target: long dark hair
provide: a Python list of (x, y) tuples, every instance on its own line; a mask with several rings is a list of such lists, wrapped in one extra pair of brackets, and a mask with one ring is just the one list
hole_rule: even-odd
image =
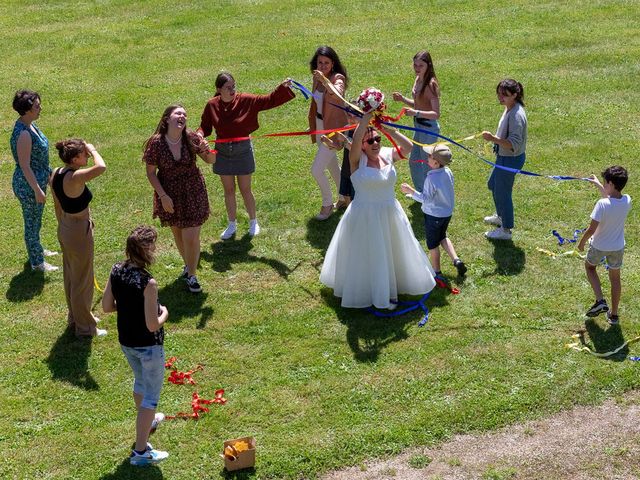
[(337, 54), (333, 48), (326, 46), (320, 46), (315, 52), (313, 56), (310, 61), (310, 69), (313, 74), (313, 70), (317, 70), (317, 61), (319, 56), (324, 56), (329, 58), (333, 63), (333, 68), (332, 72), (339, 73), (345, 77), (345, 90), (348, 85), (348, 75), (346, 69), (341, 62)]
[(507, 92), (512, 94), (516, 94), (515, 101), (523, 107), (525, 106), (524, 101), (524, 89), (521, 83), (513, 79), (504, 79), (497, 85), (496, 90), (496, 94), (503, 92)]
[(425, 62), (427, 65), (427, 70), (424, 77), (422, 86), (419, 92), (419, 96), (423, 94), (426, 87), (429, 86), (434, 95), (439, 97), (440, 91), (438, 82), (433, 64), (432, 58), (430, 54), (426, 49), (415, 54), (413, 58), (414, 61), (419, 60)]
[[(223, 87), (226, 83), (230, 81), (235, 82), (235, 80), (231, 73), (227, 72), (222, 72), (216, 77), (215, 84), (216, 90), (217, 90)], [(220, 95), (220, 93), (216, 91), (214, 97)]]
[(127, 258), (126, 262), (146, 269), (152, 264), (155, 259), (154, 253), (148, 248), (155, 243), (157, 239), (157, 232), (154, 227), (141, 225), (135, 228), (127, 238), (125, 253)]
[[(172, 104), (165, 109), (162, 115), (159, 123), (153, 135), (147, 139), (143, 145), (143, 151), (146, 152), (151, 142), (166, 134), (168, 130), (168, 119), (174, 110), (185, 107), (180, 104)], [(188, 135), (192, 132), (185, 127), (182, 132), (182, 141), (187, 147), (190, 155), (195, 155), (196, 151), (195, 147), (189, 140)]]

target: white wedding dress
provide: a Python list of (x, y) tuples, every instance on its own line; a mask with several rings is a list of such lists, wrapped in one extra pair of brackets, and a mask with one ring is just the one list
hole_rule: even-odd
[(320, 282), (334, 290), (334, 295), (341, 298), (342, 307), (363, 308), (373, 305), (377, 308), (390, 308), (392, 299), (397, 299), (399, 294), (425, 294), (435, 287), (434, 272), (427, 256), (415, 237), (407, 217), (395, 196), (396, 171), (392, 159), (393, 148), (381, 148), (380, 155), (386, 165), (380, 169), (367, 167), (367, 156), (363, 153), (357, 170), (351, 175), (355, 196), (339, 223), (328, 248), (320, 275)]

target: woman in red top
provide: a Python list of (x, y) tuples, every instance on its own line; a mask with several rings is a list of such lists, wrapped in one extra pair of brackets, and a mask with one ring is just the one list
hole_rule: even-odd
[[(209, 100), (204, 109), (201, 119), (201, 124), (197, 131), (203, 138), (209, 136), (215, 129), (217, 140), (246, 137), (259, 128), (258, 113), (281, 105), (295, 97), (288, 80), (279, 85), (273, 92), (267, 95), (258, 95), (236, 92), (235, 80), (230, 73), (222, 72), (217, 77), (215, 82), (216, 90), (215, 96)], [(219, 175), (223, 186), (225, 202), (228, 218), (228, 225), (221, 235), (222, 240), (230, 239), (235, 233), (237, 228), (236, 218), (237, 208), (235, 193), (236, 178), (250, 221), (248, 234), (252, 237), (259, 234), (260, 230), (256, 217), (255, 199), (251, 189), (251, 175), (256, 170), (252, 143), (248, 138), (244, 140), (216, 143), (217, 159), (212, 171)]]
[(200, 230), (210, 213), (205, 181), (196, 163), (196, 155), (200, 156), (205, 163), (213, 163), (217, 160), (215, 154), (210, 152), (207, 143), (192, 131), (187, 129), (187, 114), (182, 106), (177, 104), (166, 107), (155, 133), (145, 142), (143, 160), (146, 164), (147, 177), (154, 190), (154, 202), (153, 217), (159, 217), (163, 226), (170, 226), (178, 249), (185, 265), (182, 274), (190, 291), (196, 294), (202, 290), (196, 276), (196, 271), (200, 254)]

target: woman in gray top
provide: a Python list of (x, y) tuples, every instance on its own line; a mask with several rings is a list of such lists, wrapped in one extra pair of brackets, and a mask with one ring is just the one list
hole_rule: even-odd
[[(518, 170), (522, 169), (526, 158), (525, 154), (527, 137), (527, 119), (524, 107), (524, 90), (522, 84), (512, 79), (505, 79), (500, 82), (496, 89), (499, 102), (504, 105), (505, 109), (499, 122), (496, 134), (486, 131), (482, 133), (484, 140), (494, 143), (494, 150), (496, 154), (496, 165)], [(494, 167), (488, 181), (488, 188), (492, 192), (496, 213), (484, 218), (485, 223), (496, 225), (496, 229), (484, 233), (487, 238), (495, 240), (511, 240), (512, 236), (511, 230), (514, 226), (514, 210), (512, 198), (513, 186), (516, 172)]]

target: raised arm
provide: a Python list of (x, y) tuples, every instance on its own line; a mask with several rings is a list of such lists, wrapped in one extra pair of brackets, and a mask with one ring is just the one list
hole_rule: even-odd
[(380, 128), (390, 136), (394, 141), (400, 150), (400, 154), (395, 148), (393, 151), (393, 161), (396, 162), (405, 157), (409, 154), (413, 146), (412, 142), (404, 135), (397, 130), (386, 126), (381, 124)]
[(87, 152), (92, 159), (93, 157), (93, 165), (89, 167), (76, 170), (72, 173), (70, 181), (77, 185), (83, 185), (106, 171), (106, 165), (103, 159), (96, 149), (92, 144), (85, 144)]
[(352, 174), (358, 169), (360, 158), (362, 154), (362, 143), (370, 121), (372, 117), (372, 113), (368, 113), (358, 120), (357, 128), (354, 132), (349, 153), (349, 159), (351, 174)]

